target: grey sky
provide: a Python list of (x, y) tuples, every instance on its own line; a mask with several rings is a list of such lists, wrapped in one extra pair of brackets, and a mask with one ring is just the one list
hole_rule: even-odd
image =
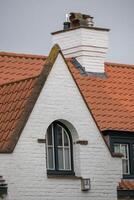
[(47, 55), (51, 47), (51, 37), (50, 33), (54, 31), (62, 29), (62, 25), (65, 20), (65, 14), (71, 12), (81, 12), (87, 14), (89, 14), (94, 17), (94, 21), (96, 26), (111, 29), (109, 36), (109, 50), (107, 60), (115, 62), (124, 63), (134, 64), (134, 0), (0, 0), (0, 51), (20, 52), (25, 53), (39, 54), (43, 54)]

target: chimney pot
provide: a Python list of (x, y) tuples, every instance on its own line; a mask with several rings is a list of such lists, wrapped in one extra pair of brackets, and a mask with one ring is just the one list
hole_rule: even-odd
[(77, 27), (86, 26), (84, 27), (89, 27), (94, 25), (93, 22), (93, 17), (89, 16), (91, 15), (87, 15), (80, 13), (70, 13), (70, 17), (69, 17), (71, 24), (71, 26), (72, 28)]
[(63, 25), (63, 29), (66, 30), (70, 29), (70, 22), (64, 22)]

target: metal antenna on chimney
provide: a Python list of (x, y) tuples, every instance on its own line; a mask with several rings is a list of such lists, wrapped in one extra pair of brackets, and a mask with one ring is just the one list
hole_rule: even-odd
[(66, 14), (66, 20), (63, 24), (63, 28), (64, 30), (68, 30), (70, 27), (70, 21), (69, 16), (70, 18), (70, 14)]

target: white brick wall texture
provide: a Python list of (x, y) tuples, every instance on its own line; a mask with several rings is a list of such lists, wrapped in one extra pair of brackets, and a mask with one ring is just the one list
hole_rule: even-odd
[(103, 73), (104, 71), (104, 62), (106, 58), (106, 54), (108, 49), (108, 32), (103, 30), (88, 29), (84, 28), (80, 28), (78, 29), (72, 30), (55, 34), (53, 36), (53, 44), (58, 43), (60, 46), (63, 52), (66, 57), (75, 57), (86, 70), (86, 71), (91, 72), (98, 72)]
[[(76, 200), (117, 200), (117, 193), (116, 188), (121, 177), (121, 159), (111, 157), (110, 153), (99, 132), (94, 121), (91, 116), (67, 67), (60, 53), (45, 84), (27, 123), (22, 133), (18, 143), (13, 153), (11, 154), (0, 154), (0, 172), (5, 178), (8, 184), (9, 200)], [(74, 166), (75, 174), (84, 178), (91, 178), (91, 190), (87, 192), (81, 192), (81, 179), (53, 178), (47, 178), (46, 167), (46, 157), (45, 144), (39, 144), (37, 141), (38, 138), (45, 138), (46, 131), (48, 127), (54, 120), (61, 120), (70, 130), (72, 134), (73, 142), (80, 140), (88, 140), (88, 145), (74, 144), (73, 148)]]

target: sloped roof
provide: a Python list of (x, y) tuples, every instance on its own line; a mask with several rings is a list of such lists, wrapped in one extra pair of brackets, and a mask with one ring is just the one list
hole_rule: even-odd
[[(51, 52), (48, 58), (44, 56), (27, 55), (23, 54), (5, 53), (4, 52), (0, 53), (0, 115), (1, 113), (0, 122), (0, 152), (12, 152), (17, 142), (23, 128), (44, 84), (47, 77), (51, 69), (59, 51), (59, 47), (56, 46)], [(134, 75), (134, 70), (133, 66), (124, 65), (107, 63), (105, 64), (105, 68), (106, 72), (105, 76), (100, 76), (91, 74), (87, 75), (86, 74), (82, 75), (80, 71), (77, 67), (73, 62), (73, 59), (67, 59), (66, 61), (68, 65), (70, 71), (86, 103), (92, 114), (98, 126), (101, 131), (112, 129), (110, 130), (134, 131), (134, 89), (134, 83), (133, 79)]]
[(11, 139), (13, 135), (12, 135), (13, 133), (15, 137), (15, 133), (14, 132), (16, 128), (18, 122), (21, 117), (23, 110), (24, 112), (25, 107), (30, 95), (32, 90), (33, 90), (35, 82), (36, 82), (36, 78), (32, 78), (30, 79), (21, 81), (13, 83), (2, 85), (4, 86), (0, 86), (0, 149), (1, 151), (5, 151), (5, 149), (11, 148), (11, 143), (9, 143), (9, 139), (14, 145), (14, 141)]
[(81, 92), (97, 123), (101, 131), (108, 130), (134, 131), (134, 66), (117, 64), (109, 63), (105, 63), (105, 75), (101, 76), (93, 74), (82, 76), (77, 68), (70, 62), (69, 66), (74, 78)]
[(27, 79), (34, 77), (36, 77), (40, 74), (46, 59), (46, 57), (45, 56), (41, 56), (24, 54), (9, 53), (5, 52), (0, 52), (0, 85), (6, 84)]
[(121, 180), (120, 184), (119, 182), (118, 190), (134, 190), (134, 181), (129, 180), (131, 181), (127, 180)]
[(128, 198), (133, 199), (134, 197), (134, 180), (121, 180), (121, 181), (118, 186), (117, 189), (118, 197), (119, 199), (123, 197), (124, 199), (126, 197), (127, 200)]
[(22, 118), (27, 117), (24, 113), (24, 111), (28, 105), (29, 100), (36, 83), (43, 67), (45, 62), (46, 58), (45, 56), (39, 56), (19, 54), (1, 52), (0, 55), (0, 152), (9, 153), (7, 152), (12, 152), (17, 142), (20, 135), (20, 132), (23, 127), (23, 126), (22, 122), (21, 124)]

